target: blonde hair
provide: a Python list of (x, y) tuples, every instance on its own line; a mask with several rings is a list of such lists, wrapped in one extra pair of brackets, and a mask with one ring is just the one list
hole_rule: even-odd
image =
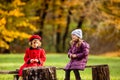
[[(77, 47), (81, 46), (82, 40), (80, 38), (77, 40), (76, 47)], [(70, 46), (71, 46), (76, 42), (72, 40), (71, 40), (70, 42)]]

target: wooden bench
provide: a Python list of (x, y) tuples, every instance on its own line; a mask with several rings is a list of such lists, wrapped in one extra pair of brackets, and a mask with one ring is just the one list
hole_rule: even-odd
[(18, 80), (19, 78), (18, 73), (19, 69), (15, 69), (17, 70), (4, 70), (0, 71), (0, 74), (13, 74), (14, 76), (14, 80)]
[[(104, 64), (100, 65), (88, 65), (84, 68), (91, 68), (92, 70), (92, 80), (110, 80), (110, 76), (109, 67), (107, 64)], [(57, 70), (64, 70), (64, 68), (57, 68)]]
[[(109, 66), (106, 64), (102, 64), (100, 65), (87, 65), (86, 68), (91, 68), (92, 70), (92, 80), (110, 80)], [(18, 80), (19, 76), (18, 75), (18, 69), (14, 70), (16, 71), (0, 71), (0, 74), (14, 74), (14, 80)], [(56, 67), (56, 70), (64, 70), (64, 68), (60, 68)]]

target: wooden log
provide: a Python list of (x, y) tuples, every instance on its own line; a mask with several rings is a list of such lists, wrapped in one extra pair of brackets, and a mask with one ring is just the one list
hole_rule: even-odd
[(23, 76), (22, 74), (23, 80), (57, 80), (56, 75), (56, 67), (27, 67), (29, 68), (24, 68), (23, 71)]
[(15, 76), (14, 74), (14, 79), (12, 80), (19, 80), (19, 75), (17, 73)]
[(9, 71), (5, 70), (7, 71), (3, 70), (1, 72), (0, 70), (0, 74), (18, 74), (18, 71), (11, 71), (13, 70)]
[(109, 69), (108, 65), (101, 65), (93, 67), (92, 68), (92, 80), (110, 80)]
[(14, 79), (12, 80), (19, 80), (19, 74), (18, 76), (19, 69), (16, 69), (17, 74), (14, 74)]
[[(99, 65), (86, 65), (85, 68), (95, 68), (102, 65), (103, 66), (104, 65), (108, 65), (106, 64), (101, 64)], [(56, 67), (56, 70), (66, 70), (62, 67)]]

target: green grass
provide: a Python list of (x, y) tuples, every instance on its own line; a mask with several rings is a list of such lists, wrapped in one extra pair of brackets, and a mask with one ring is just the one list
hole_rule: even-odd
[[(90, 65), (95, 64), (93, 65), (102, 64), (107, 64), (109, 65), (110, 73), (110, 77), (111, 79), (109, 80), (120, 80), (120, 58), (118, 57), (112, 57), (96, 56), (92, 56), (90, 55), (88, 60), (88, 64), (86, 65)], [(23, 56), (25, 55), (21, 54), (4, 54), (6, 55), (0, 54), (0, 70), (13, 70), (17, 69), (22, 65), (24, 61), (23, 60)], [(65, 66), (69, 60), (70, 59), (68, 59), (66, 54), (47, 54), (47, 60), (45, 64), (45, 66), (52, 66), (61, 67), (65, 67)], [(90, 70), (90, 68), (86, 68), (85, 71), (80, 71), (81, 76), (83, 80), (92, 80), (91, 68)], [(13, 75), (9, 75), (3, 74), (5, 75), (0, 74), (0, 80), (13, 80)], [(65, 74), (63, 70), (57, 70), (57, 76), (58, 80), (64, 80), (64, 76)], [(74, 75), (72, 71), (71, 73), (71, 80), (75, 80), (74, 77)]]

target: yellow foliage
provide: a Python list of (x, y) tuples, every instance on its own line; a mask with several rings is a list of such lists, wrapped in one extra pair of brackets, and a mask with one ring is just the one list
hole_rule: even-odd
[(60, 0), (56, 0), (55, 3), (57, 5), (61, 5), (61, 4)]
[(17, 27), (24, 27), (22, 26), (26, 27), (29, 26), (27, 25), (29, 24), (24, 21), (20, 22), (18, 25), (17, 23)]
[(120, 13), (119, 10), (115, 9), (111, 11), (113, 12), (111, 13), (115, 14), (119, 14)]
[(3, 16), (14, 16), (19, 17), (24, 16), (24, 13), (21, 12), (20, 8), (17, 8), (13, 10), (8, 11), (10, 12), (6, 11), (0, 10), (0, 14)]
[(36, 21), (34, 20), (39, 20), (41, 18), (38, 16), (34, 17), (30, 17), (29, 20)]
[(5, 11), (0, 9), (0, 14), (3, 16), (12, 16), (19, 17), (24, 16), (24, 13), (22, 13), (20, 8), (17, 6), (21, 5), (25, 5), (25, 3), (20, 1), (21, 0), (14, 0), (12, 4), (10, 5), (12, 6), (16, 6), (14, 7), (15, 9), (9, 11)]
[(58, 19), (57, 19), (54, 21), (56, 25), (60, 25), (64, 27), (66, 26), (66, 19), (64, 18), (60, 18)]
[(116, 23), (116, 28), (120, 30), (120, 19), (115, 19), (117, 20), (114, 20), (115, 25)]
[(1, 20), (0, 18), (0, 26), (3, 25), (7, 24), (6, 23), (6, 20), (4, 16)]
[[(20, 40), (30, 37), (30, 35), (26, 33), (17, 31), (9, 30), (6, 29), (4, 25), (0, 26), (0, 35), (1, 33), (0, 40), (0, 47), (2, 47), (8, 49), (9, 47), (9, 45), (5, 42), (12, 42), (15, 38), (19, 38)], [(3, 38), (4, 40), (5, 41), (2, 40)]]
[(11, 42), (15, 39), (14, 38), (6, 37), (8, 36), (3, 36), (3, 37), (7, 42)]
[(120, 1), (120, 0), (111, 0), (111, 2), (114, 2), (119, 3)]
[(0, 14), (5, 15), (9, 14), (6, 12), (8, 11), (4, 11), (0, 9)]
[[(0, 27), (0, 31), (2, 29), (1, 36), (5, 41), (2, 40), (0, 39), (0, 43), (1, 44), (0, 47), (4, 47), (4, 48), (9, 49), (9, 45), (6, 42), (12, 42), (15, 38), (19, 38), (21, 40), (25, 39), (25, 38), (29, 38), (31, 35), (30, 35), (24, 32), (19, 32), (19, 31), (10, 31), (10, 30), (7, 30), (5, 28), (2, 27), (2, 28)], [(5, 42), (5, 41), (7, 41)]]
[(16, 16), (17, 17), (24, 16), (24, 13), (20, 12), (20, 10), (21, 9), (17, 8), (13, 10), (11, 10), (8, 14), (8, 16)]
[(8, 42), (12, 42), (13, 41), (15, 37), (14, 38), (15, 33), (13, 31), (9, 31), (5, 29), (1, 32), (1, 34), (4, 40)]
[[(29, 29), (33, 30), (32, 31), (32, 32), (37, 30), (36, 27), (37, 26), (35, 26), (31, 23), (30, 22), (30, 21), (34, 21), (39, 19), (39, 17), (33, 17), (27, 18), (25, 17), (25, 13), (22, 12), (22, 9), (24, 9), (22, 6), (26, 4), (25, 2), (21, 2), (21, 0), (12, 0), (12, 3), (8, 5), (10, 6), (4, 7), (7, 9), (0, 9), (0, 16), (1, 14), (0, 23), (0, 47), (4, 48), (9, 49), (9, 44), (7, 44), (7, 42), (11, 43), (15, 39), (24, 40), (22, 39), (28, 38), (31, 36), (27, 33)], [(25, 27), (24, 33), (22, 30), (24, 29)], [(18, 20), (16, 21), (14, 23), (14, 20)], [(5, 5), (3, 4), (3, 6), (7, 6)], [(26, 32), (25, 30), (27, 29), (28, 29)]]
[(34, 25), (30, 24), (29, 23), (29, 28), (34, 31), (37, 31), (36, 27)]
[(116, 51), (103, 53), (102, 55), (99, 56), (103, 56), (112, 57), (120, 57), (120, 50)]
[(20, 32), (19, 36), (20, 40), (22, 40), (26, 38), (30, 38), (28, 37), (32, 36), (28, 34), (23, 32)]
[(25, 5), (25, 2), (21, 2), (21, 0), (14, 0), (12, 4), (13, 5), (16, 7), (17, 6)]
[(9, 49), (9, 45), (4, 42), (4, 41), (0, 39), (0, 47), (4, 48)]
[(22, 22), (18, 24), (17, 23), (17, 27), (27, 27), (34, 31), (36, 31), (37, 30), (35, 26), (30, 23), (24, 21)]
[[(120, 29), (120, 20), (118, 16), (120, 16), (120, 14), (119, 7), (114, 4), (108, 4), (110, 5), (108, 6), (103, 7), (102, 4), (98, 6), (102, 11), (101, 13), (103, 14), (100, 14), (106, 18), (106, 21), (105, 19), (104, 24), (109, 25), (110, 24), (114, 24), (117, 29)], [(120, 0), (111, 0), (111, 3), (113, 2), (117, 2), (116, 3)]]
[(60, 15), (61, 14), (61, 10), (56, 10), (54, 14), (55, 15)]
[(68, 2), (67, 6), (71, 7), (72, 6), (80, 6), (82, 2), (81, 2), (78, 0), (72, 0), (68, 1)]
[(5, 28), (3, 24), (2, 27), (0, 24), (0, 34), (3, 30), (4, 31)]

